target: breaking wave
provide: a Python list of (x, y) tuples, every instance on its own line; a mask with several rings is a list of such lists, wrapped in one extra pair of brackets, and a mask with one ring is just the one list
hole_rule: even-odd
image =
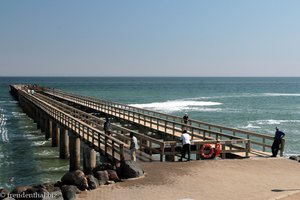
[(208, 101), (193, 101), (177, 100), (173, 100), (175, 101), (157, 102), (150, 103), (144, 104), (131, 104), (130, 106), (141, 108), (154, 110), (159, 111), (167, 112), (186, 111), (217, 111), (220, 109), (216, 108), (205, 108), (209, 106), (215, 106), (220, 105), (223, 103)]

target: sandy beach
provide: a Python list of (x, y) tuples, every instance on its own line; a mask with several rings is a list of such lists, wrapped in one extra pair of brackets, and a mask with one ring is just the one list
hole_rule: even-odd
[(130, 180), (112, 185), (99, 187), (97, 190), (84, 192), (78, 195), (77, 199), (81, 200), (86, 199), (131, 199), (129, 200), (147, 199), (151, 200), (156, 199), (204, 199), (233, 200), (273, 200), (277, 199), (290, 200), (300, 199), (300, 163), (283, 158), (250, 158), (252, 159), (232, 160), (214, 160), (168, 163), (141, 163), (146, 173), (145, 177), (140, 179)]

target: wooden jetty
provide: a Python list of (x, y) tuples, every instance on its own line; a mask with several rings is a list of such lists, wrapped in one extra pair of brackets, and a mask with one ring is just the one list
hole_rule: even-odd
[[(220, 153), (220, 157), (224, 159), (227, 158), (238, 157), (245, 158), (253, 156), (269, 156), (273, 137), (269, 135), (211, 124), (195, 120), (189, 120), (188, 124), (184, 123), (181, 117), (169, 115), (162, 113), (104, 100), (87, 97), (51, 88), (34, 85), (10, 85), (10, 92), (19, 102), (20, 106), (27, 115), (32, 118), (37, 125), (38, 129), (45, 133), (45, 139), (47, 140), (51, 138), (53, 147), (59, 147), (60, 158), (65, 159), (70, 158), (70, 170), (80, 169), (80, 151), (81, 145), (84, 150), (83, 160), (85, 169), (90, 170), (96, 165), (96, 151), (112, 160), (128, 159), (129, 155), (130, 131), (137, 137), (140, 148), (137, 154), (138, 161), (176, 161), (181, 149), (179, 140), (183, 129), (187, 129), (192, 138), (191, 153), (194, 159), (198, 160), (202, 158), (199, 153), (204, 144), (209, 144), (214, 147), (217, 145), (221, 146)], [(105, 117), (108, 117), (112, 123), (112, 134), (109, 136), (104, 133), (103, 126)], [(283, 155), (285, 141), (282, 138), (282, 143), (280, 147), (280, 155)]]

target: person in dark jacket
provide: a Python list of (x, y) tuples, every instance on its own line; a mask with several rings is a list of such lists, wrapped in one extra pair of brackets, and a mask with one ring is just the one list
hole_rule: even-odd
[(103, 127), (105, 134), (110, 135), (111, 133), (111, 124), (107, 116), (106, 119), (104, 123)]
[(276, 126), (276, 130), (273, 143), (271, 148), (272, 150), (272, 156), (270, 157), (276, 157), (278, 153), (279, 147), (281, 143), (281, 140), (285, 135), (286, 134), (281, 131), (279, 131), (279, 130)]

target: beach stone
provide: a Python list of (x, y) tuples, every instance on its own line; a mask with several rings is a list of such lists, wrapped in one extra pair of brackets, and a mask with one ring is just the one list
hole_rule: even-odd
[(97, 172), (98, 171), (110, 170), (114, 170), (114, 167), (109, 163), (105, 163), (98, 165), (93, 169), (93, 173)]
[(116, 171), (114, 170), (106, 170), (108, 171), (109, 179), (110, 180), (115, 182), (119, 182), (120, 180), (118, 176)]
[(97, 188), (99, 186), (99, 182), (98, 179), (97, 179), (92, 175), (88, 175), (87, 177), (89, 188), (89, 189), (93, 190)]
[(3, 188), (1, 189), (0, 190), (0, 200), (5, 199), (7, 196), (8, 198), (9, 191), (7, 189)]
[[(33, 189), (33, 187), (31, 186), (18, 186), (14, 188), (10, 193), (10, 194), (15, 195), (29, 194), (28, 193), (29, 191), (30, 193)], [(23, 199), (21, 198), (14, 198), (17, 199)], [(28, 192), (27, 191), (28, 189)]]
[(87, 178), (86, 178), (84, 173), (80, 170), (74, 170), (76, 171), (67, 172), (61, 179), (62, 183), (65, 185), (73, 185), (77, 186), (80, 190), (84, 190), (89, 188), (88, 183)]
[(300, 162), (300, 156), (299, 155), (297, 156), (290, 156), (289, 159), (294, 160)]
[(108, 185), (115, 184), (115, 182), (110, 180), (105, 183)]
[(76, 199), (77, 187), (73, 185), (63, 185), (61, 188), (62, 195), (64, 200), (74, 200)]
[(144, 171), (143, 170), (137, 162), (129, 160), (122, 160), (120, 164), (120, 168), (118, 170), (118, 176), (121, 178), (127, 179), (128, 178), (135, 178), (140, 177), (144, 175)]
[(107, 170), (103, 170), (105, 171), (98, 171), (94, 174), (95, 178), (97, 178), (99, 180), (99, 184), (102, 185), (106, 184), (106, 183), (109, 179), (109, 175)]

